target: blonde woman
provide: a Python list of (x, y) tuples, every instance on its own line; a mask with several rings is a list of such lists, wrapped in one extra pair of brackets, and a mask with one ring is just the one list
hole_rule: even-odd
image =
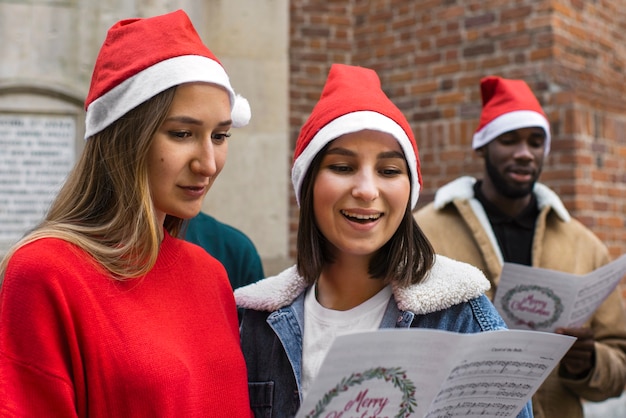
[(176, 238), (183, 221), (198, 214), (204, 197), (225, 163), (231, 127), (247, 124), (250, 109), (235, 104), (245, 100), (235, 95), (222, 65), (201, 40), (183, 10), (152, 18), (122, 20), (110, 28), (97, 60), (86, 105), (86, 148), (42, 223), (13, 247), (1, 264), (0, 305), (0, 416), (119, 417), (150, 416), (219, 417), (250, 417), (244, 360), (240, 348), (235, 304), (224, 267), (201, 248)]

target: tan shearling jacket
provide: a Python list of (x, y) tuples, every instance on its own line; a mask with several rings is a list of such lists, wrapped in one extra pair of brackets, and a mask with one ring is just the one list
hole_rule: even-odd
[[(593, 328), (596, 341), (596, 363), (594, 369), (584, 379), (574, 380), (561, 377), (557, 366), (532, 399), (535, 418), (583, 418), (581, 399), (592, 401), (601, 401), (611, 397), (620, 396), (626, 385), (626, 316), (620, 295), (616, 289), (597, 310), (587, 325)], [(439, 189), (433, 201), (414, 214), (416, 221), (431, 242), (437, 253), (474, 265), (483, 271), (492, 284), (488, 295), (491, 299), (498, 285), (503, 260), (497, 241), (482, 205), (474, 197), (473, 186), (477, 179), (470, 177), (461, 177)], [(607, 248), (590, 230), (571, 217), (558, 196), (544, 184), (536, 183), (534, 190), (540, 211), (536, 224), (532, 250), (532, 266), (578, 274), (585, 274), (602, 266), (610, 260)]]

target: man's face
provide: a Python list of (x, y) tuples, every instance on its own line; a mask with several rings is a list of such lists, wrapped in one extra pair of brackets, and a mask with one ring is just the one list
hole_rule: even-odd
[(481, 152), (485, 160), (486, 173), (496, 192), (510, 199), (516, 199), (528, 196), (532, 191), (535, 183), (538, 179), (543, 167), (546, 136), (545, 131), (538, 127), (532, 127), (513, 130), (500, 135), (482, 148)]

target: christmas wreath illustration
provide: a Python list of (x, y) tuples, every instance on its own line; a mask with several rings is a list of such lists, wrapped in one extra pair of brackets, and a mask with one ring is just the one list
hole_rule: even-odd
[[(562, 301), (551, 289), (535, 285), (520, 285), (509, 290), (502, 298), (502, 308), (508, 317), (520, 323), (526, 324), (532, 328), (541, 328), (548, 327), (555, 323), (560, 317), (564, 309)], [(554, 309), (551, 317), (541, 322), (529, 322), (517, 317), (511, 309), (510, 307), (511, 299), (522, 292), (528, 292), (541, 293), (547, 296), (554, 304)]]
[(382, 379), (387, 382), (391, 383), (402, 392), (402, 400), (399, 411), (394, 418), (406, 418), (410, 416), (417, 404), (415, 397), (416, 388), (413, 382), (406, 377), (406, 372), (399, 367), (389, 368), (377, 367), (365, 371), (361, 373), (354, 373), (347, 377), (344, 377), (335, 387), (328, 391), (316, 405), (314, 409), (307, 414), (305, 418), (319, 418), (333, 398), (337, 397), (340, 393), (345, 391), (354, 386), (359, 385), (368, 380), (375, 379)]

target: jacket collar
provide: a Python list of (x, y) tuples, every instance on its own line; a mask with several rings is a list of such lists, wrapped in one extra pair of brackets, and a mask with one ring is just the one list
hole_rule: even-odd
[[(436, 210), (441, 209), (453, 201), (458, 199), (463, 200), (470, 200), (474, 198), (473, 187), (476, 181), (474, 177), (463, 176), (443, 186), (436, 192), (433, 203)], [(569, 213), (556, 193), (545, 185), (537, 182), (534, 187), (533, 191), (537, 200), (539, 211), (549, 206), (563, 222), (569, 222), (571, 218)]]
[[(392, 284), (393, 294), (399, 309), (413, 312), (417, 314), (425, 314), (445, 309), (460, 303), (479, 297), (490, 288), (490, 283), (480, 270), (468, 264), (456, 261), (437, 254), (433, 268), (421, 283), (404, 287)], [(302, 277), (298, 275), (296, 266), (292, 266), (279, 274), (235, 290), (235, 297), (238, 307), (243, 308), (271, 312), (291, 304), (308, 286)]]

